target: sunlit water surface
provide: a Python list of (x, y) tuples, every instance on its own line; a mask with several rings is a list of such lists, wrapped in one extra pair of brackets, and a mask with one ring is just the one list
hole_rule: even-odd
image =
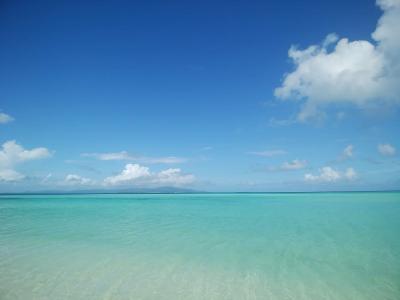
[(332, 299), (349, 300), (368, 299), (375, 300), (400, 299), (400, 193), (300, 193), (296, 194), (205, 194), (171, 195), (38, 195), (0, 196), (0, 299), (139, 299), (239, 299), (277, 299), (314, 300)]

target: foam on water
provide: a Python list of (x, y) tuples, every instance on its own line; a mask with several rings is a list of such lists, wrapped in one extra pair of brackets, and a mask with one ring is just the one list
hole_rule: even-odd
[(180, 195), (70, 195), (0, 196), (0, 299), (297, 299), (372, 299), (400, 299), (400, 193), (302, 193), (298, 194), (214, 194)]

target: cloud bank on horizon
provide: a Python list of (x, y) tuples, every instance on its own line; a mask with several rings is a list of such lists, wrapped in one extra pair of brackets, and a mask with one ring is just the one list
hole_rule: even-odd
[(275, 89), (275, 97), (284, 100), (296, 100), (302, 103), (301, 109), (297, 116), (298, 121), (304, 121), (324, 117), (325, 111), (332, 107), (344, 107), (350, 104), (363, 110), (374, 109), (382, 105), (391, 106), (398, 106), (400, 102), (400, 0), (378, 0), (377, 5), (383, 10), (383, 14), (379, 20), (376, 28), (372, 35), (374, 43), (364, 40), (350, 41), (346, 38), (339, 38), (336, 34), (332, 33), (327, 36), (321, 45), (312, 45), (303, 50), (293, 46), (289, 50), (289, 56), (296, 69), (286, 75), (281, 86)]

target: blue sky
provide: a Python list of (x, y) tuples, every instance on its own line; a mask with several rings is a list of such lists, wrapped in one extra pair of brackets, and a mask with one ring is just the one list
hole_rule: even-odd
[(211, 191), (282, 191), (400, 189), (399, 131), (400, 127), (400, 0), (363, 1), (205, 1), (199, 2), (131, 1), (3, 1), (0, 8), (0, 191), (67, 190), (77, 189), (175, 186)]

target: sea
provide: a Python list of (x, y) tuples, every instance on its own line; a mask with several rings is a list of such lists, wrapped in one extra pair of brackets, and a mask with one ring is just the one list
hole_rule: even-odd
[(366, 300), (400, 300), (400, 192), (335, 192), (331, 193), (214, 193), (192, 194), (96, 194), (52, 195), (0, 195), (0, 300), (67, 299), (169, 299), (211, 299), (243, 300), (247, 299), (296, 300)]

